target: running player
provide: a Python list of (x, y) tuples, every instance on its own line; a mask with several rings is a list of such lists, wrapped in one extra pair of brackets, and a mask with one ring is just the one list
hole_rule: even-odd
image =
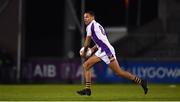
[(81, 95), (86, 95), (90, 96), (91, 94), (91, 72), (90, 70), (94, 64), (101, 61), (101, 60), (105, 62), (118, 76), (126, 78), (142, 86), (143, 89), (145, 94), (147, 94), (148, 90), (147, 85), (147, 81), (140, 78), (128, 72), (121, 69), (116, 58), (115, 51), (113, 47), (109, 42), (107, 38), (106, 33), (104, 29), (99, 23), (95, 21), (95, 16), (93, 12), (91, 11), (89, 11), (84, 13), (84, 22), (87, 27), (86, 28), (86, 34), (87, 32), (86, 38), (84, 44), (84, 51), (80, 55), (81, 57), (85, 57), (85, 54), (87, 50), (89, 47), (91, 39), (94, 41), (95, 45), (92, 49), (91, 47), (92, 52), (95, 52), (95, 54), (94, 54), (86, 60), (83, 64), (85, 81), (85, 88), (79, 91), (76, 92)]

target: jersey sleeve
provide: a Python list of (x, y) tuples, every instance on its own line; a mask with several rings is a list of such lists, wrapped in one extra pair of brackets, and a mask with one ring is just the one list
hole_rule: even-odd
[(86, 30), (87, 36), (91, 36), (92, 34), (91, 30), (91, 26), (87, 26)]

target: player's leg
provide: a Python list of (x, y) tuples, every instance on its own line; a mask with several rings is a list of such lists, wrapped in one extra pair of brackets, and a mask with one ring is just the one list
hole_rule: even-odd
[(112, 61), (108, 64), (111, 69), (119, 76), (126, 78), (133, 81), (138, 84), (139, 84), (143, 87), (144, 91), (144, 92), (146, 95), (148, 90), (147, 85), (147, 81), (143, 80), (140, 78), (132, 74), (127, 71), (125, 71), (119, 66), (118, 62), (115, 58), (110, 60)]
[(84, 88), (89, 89), (91, 88), (91, 70), (90, 70), (94, 64), (98, 63), (97, 62), (101, 61), (101, 59), (95, 55), (93, 55), (93, 56), (88, 59), (88, 60), (83, 63), (84, 72), (85, 78), (85, 83), (86, 81), (85, 85), (86, 87)]
[(130, 80), (134, 80), (135, 78), (135, 76), (128, 72), (121, 69), (116, 59), (115, 59), (107, 65), (119, 76), (126, 78)]
[(101, 61), (101, 59), (95, 55), (92, 56), (87, 60), (83, 63), (84, 72), (85, 82), (85, 89), (78, 91), (77, 92), (78, 94), (83, 95), (91, 95), (91, 70), (90, 70), (94, 64), (95, 64), (100, 61)]

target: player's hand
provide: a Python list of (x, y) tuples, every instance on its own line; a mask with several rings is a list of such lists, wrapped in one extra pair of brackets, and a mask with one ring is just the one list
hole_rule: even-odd
[(85, 58), (86, 56), (84, 50), (79, 52), (81, 57)]
[(90, 57), (92, 54), (91, 48), (88, 48), (86, 52), (85, 53), (84, 48), (83, 46), (80, 50), (80, 52), (79, 52), (81, 57), (86, 58)]

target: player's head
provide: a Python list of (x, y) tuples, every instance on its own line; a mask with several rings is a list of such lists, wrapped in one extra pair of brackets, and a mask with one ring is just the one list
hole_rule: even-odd
[(88, 25), (91, 21), (95, 19), (95, 15), (94, 12), (90, 11), (86, 11), (84, 14), (84, 21), (85, 25)]

